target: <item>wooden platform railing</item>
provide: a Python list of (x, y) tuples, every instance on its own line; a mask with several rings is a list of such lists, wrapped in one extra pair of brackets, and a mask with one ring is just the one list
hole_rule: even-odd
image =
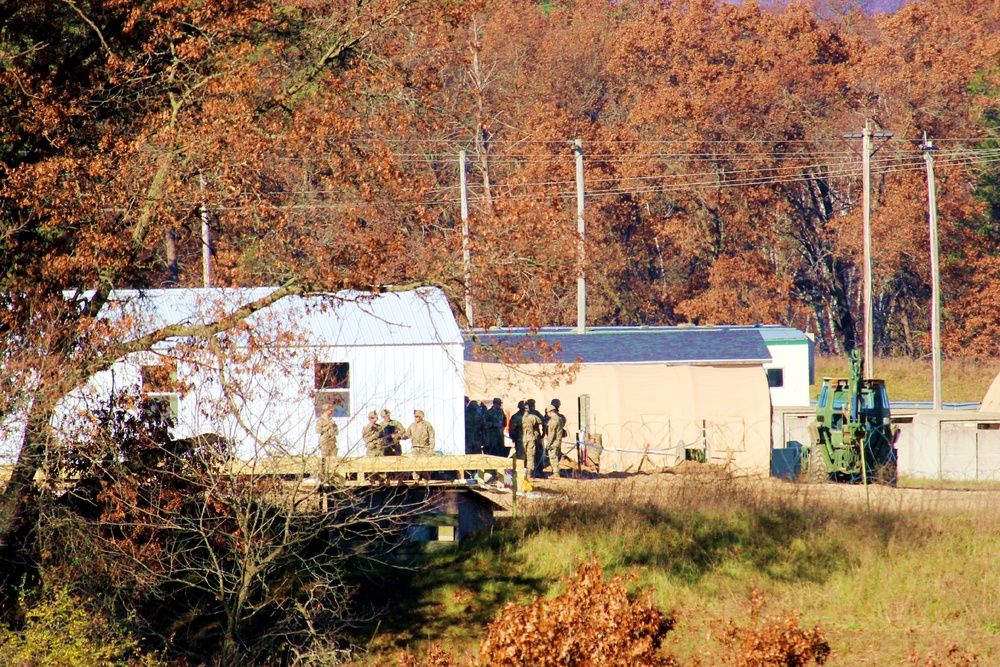
[[(492, 473), (492, 480), (502, 481), (513, 467), (512, 459), (482, 454), (473, 455), (353, 457), (327, 459), (325, 467), (321, 457), (309, 456), (266, 457), (231, 460), (222, 472), (232, 475), (260, 477), (309, 478), (320, 480), (337, 479), (339, 483), (354, 484), (366, 484), (372, 482), (372, 475), (381, 480), (409, 481), (408, 474), (417, 473), (454, 473), (452, 481), (464, 479), (478, 479), (486, 482), (487, 473)], [(0, 469), (0, 487), (9, 478), (13, 465), (2, 465)], [(518, 467), (519, 485), (523, 489), (523, 463)], [(435, 475), (418, 475), (422, 481), (435, 481)], [(45, 478), (43, 472), (39, 470), (38, 480)]]

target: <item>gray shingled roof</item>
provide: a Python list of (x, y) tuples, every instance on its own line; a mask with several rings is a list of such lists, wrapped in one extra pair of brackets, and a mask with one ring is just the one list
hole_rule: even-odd
[(677, 364), (762, 364), (772, 360), (760, 330), (752, 327), (590, 327), (585, 334), (578, 334), (575, 328), (545, 328), (534, 334), (524, 329), (493, 331), (465, 331), (465, 361), (488, 361), (492, 359), (474, 358), (474, 346), (479, 345), (513, 345), (530, 339), (541, 340), (550, 345), (559, 345), (560, 352), (554, 356), (561, 361), (572, 362), (579, 358), (583, 363), (594, 364), (660, 363)]

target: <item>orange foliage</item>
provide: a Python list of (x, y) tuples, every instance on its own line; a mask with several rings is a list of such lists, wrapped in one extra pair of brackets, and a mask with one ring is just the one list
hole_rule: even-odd
[[(671, 324), (686, 321), (779, 322), (817, 333), (820, 349), (841, 350), (857, 337), (861, 250), (857, 145), (840, 137), (859, 130), (866, 116), (896, 135), (879, 153), (874, 182), (875, 308), (879, 350), (919, 354), (926, 350), (928, 272), (925, 188), (913, 142), (919, 138), (982, 137), (998, 96), (974, 81), (991, 81), (1000, 52), (1000, 12), (993, 2), (929, 0), (879, 17), (825, 15), (797, 2), (782, 8), (698, 0), (684, 3), (496, 0), (427, 4), (401, 0), (347, 2), (157, 2), (147, 11), (112, 0), (89, 3), (86, 22), (69, 5), (30, 0), (10, 25), (15, 56), (0, 70), (6, 113), (0, 197), (17, 230), (3, 256), (18, 280), (37, 284), (196, 285), (200, 282), (200, 212), (204, 204), (213, 230), (215, 279), (221, 284), (258, 285), (301, 279), (318, 286), (435, 283), (449, 291), (460, 313), (465, 289), (456, 185), (458, 150), (469, 153), (472, 288), (478, 325), (564, 325), (574, 320), (577, 271), (572, 138), (584, 139), (587, 190), (586, 231), (589, 320), (596, 324)], [(979, 177), (961, 161), (940, 165), (940, 204), (951, 349), (987, 350), (994, 334), (967, 323), (968, 265), (996, 256), (998, 239), (979, 239), (965, 230), (985, 212), (970, 186)], [(81, 34), (91, 57), (82, 68), (73, 45)], [(43, 34), (60, 48), (34, 49), (32, 38)]]
[[(584, 140), (589, 324), (782, 323), (815, 333), (821, 350), (841, 351), (859, 336), (862, 252), (859, 141), (842, 138), (870, 121), (895, 135), (874, 156), (873, 196), (874, 296), (877, 353), (927, 354), (930, 288), (926, 188), (918, 142), (926, 131), (943, 149), (937, 173), (947, 351), (955, 355), (994, 356), (1000, 348), (1000, 206), (982, 195), (999, 181), (988, 159), (962, 152), (995, 136), (1000, 108), (1000, 3), (965, 0), (910, 2), (893, 15), (823, 14), (802, 3), (721, 2), (472, 0), (432, 4), (410, 0), (91, 0), (85, 3), (21, 0), (6, 13), (0, 37), (0, 340), (0, 415), (31, 411), (17, 467), (0, 501), (0, 544), (27, 519), (34, 475), (47, 459), (50, 418), (58, 401), (126, 352), (118, 334), (94, 318), (111, 288), (201, 285), (202, 219), (211, 226), (213, 278), (217, 285), (283, 285), (289, 292), (427, 284), (443, 286), (460, 313), (465, 294), (457, 151), (469, 153), (471, 274), (476, 326), (569, 324), (575, 317), (578, 262), (573, 139)], [(653, 609), (614, 598), (636, 623), (656, 624)], [(553, 611), (540, 602), (514, 615), (532, 624)], [(514, 633), (496, 625), (494, 645), (518, 651)], [(599, 603), (570, 597), (557, 612), (576, 622), (573, 604)], [(64, 289), (98, 290), (68, 305)], [(658, 634), (649, 624), (644, 641), (652, 648)]]
[(946, 650), (943, 656), (928, 656), (925, 660), (921, 660), (915, 653), (911, 653), (907, 661), (908, 667), (976, 667), (980, 664), (978, 656), (960, 647), (953, 645)]
[(574, 578), (565, 579), (566, 592), (550, 600), (540, 599), (527, 606), (508, 605), (487, 628), (487, 637), (480, 648), (481, 664), (493, 667), (518, 667), (527, 664), (543, 667), (651, 667), (673, 665), (673, 661), (659, 652), (664, 638), (674, 625), (674, 617), (660, 611), (652, 604), (649, 593), (637, 600), (629, 599), (626, 585), (627, 577), (617, 575), (607, 582), (603, 581), (603, 571), (596, 563), (580, 565)]
[(751, 594), (751, 626), (741, 627), (731, 621), (723, 626), (720, 640), (732, 653), (725, 661), (737, 667), (804, 667), (813, 662), (824, 665), (832, 650), (825, 638), (823, 630), (818, 627), (802, 629), (799, 616), (792, 611), (774, 615), (762, 615), (764, 600), (763, 593), (754, 587)]

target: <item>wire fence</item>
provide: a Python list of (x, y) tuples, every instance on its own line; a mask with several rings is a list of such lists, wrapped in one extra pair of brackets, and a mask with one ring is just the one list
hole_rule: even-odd
[(749, 421), (743, 418), (631, 420), (619, 424), (599, 423), (585, 435), (563, 439), (562, 456), (581, 469), (604, 473), (645, 471), (668, 468), (687, 460), (718, 464), (734, 471), (766, 472), (769, 460), (771, 424), (768, 420)]

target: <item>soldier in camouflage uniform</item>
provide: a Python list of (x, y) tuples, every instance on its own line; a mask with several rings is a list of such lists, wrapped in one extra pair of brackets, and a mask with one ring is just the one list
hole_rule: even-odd
[(546, 410), (545, 434), (544, 439), (545, 448), (552, 471), (552, 476), (557, 477), (561, 476), (559, 462), (561, 457), (562, 441), (564, 431), (562, 422), (555, 406), (549, 405)]
[(483, 453), (484, 424), (482, 416), (479, 411), (479, 403), (473, 400), (466, 406), (465, 415), (465, 454), (479, 454)]
[(364, 443), (366, 447), (366, 456), (383, 456), (383, 448), (380, 436), (381, 428), (377, 421), (378, 414), (374, 411), (368, 412), (368, 423), (362, 428), (362, 435)]
[(435, 432), (433, 426), (428, 422), (424, 420), (424, 412), (421, 410), (414, 410), (414, 421), (409, 427), (403, 436), (403, 439), (411, 439), (412, 453), (417, 456), (428, 456), (433, 455), (435, 444)]
[(527, 399), (525, 402), (529, 413), (537, 417), (541, 425), (538, 430), (538, 435), (535, 441), (535, 457), (532, 470), (540, 470), (544, 465), (544, 448), (543, 444), (545, 429), (545, 417), (536, 408), (536, 401), (533, 399)]
[(504, 445), (504, 429), (507, 424), (507, 419), (502, 407), (502, 400), (499, 398), (493, 398), (492, 405), (486, 412), (484, 420), (485, 424), (485, 438), (484, 453), (495, 456), (507, 456), (506, 448)]
[(383, 454), (387, 456), (400, 456), (402, 452), (401, 445), (401, 441), (405, 433), (405, 428), (402, 423), (392, 418), (389, 409), (383, 409), (381, 412), (382, 420), (379, 425), (380, 427), (380, 437), (383, 447)]
[(515, 457), (519, 459), (524, 459), (524, 452), (521, 437), (521, 420), (523, 416), (524, 401), (518, 401), (517, 410), (510, 418), (508, 425), (508, 432), (514, 447)]
[(537, 447), (542, 431), (542, 420), (530, 410), (535, 401), (528, 399), (525, 403), (521, 413), (521, 438), (525, 456), (525, 466), (526, 476), (532, 478), (537, 476)]
[(316, 422), (315, 429), (319, 435), (321, 456), (321, 466), (323, 476), (329, 475), (331, 466), (330, 459), (338, 456), (337, 443), (339, 428), (333, 418), (333, 410), (330, 408), (326, 408)]
[(337, 440), (339, 433), (339, 428), (333, 418), (333, 410), (327, 407), (317, 420), (315, 425), (316, 431), (319, 435), (321, 454), (324, 459), (338, 456), (337, 445)]
[(558, 398), (554, 398), (551, 402), (551, 407), (553, 407), (557, 416), (558, 416), (564, 430), (563, 435), (564, 439), (567, 435), (565, 429), (566, 421), (566, 417), (560, 412), (561, 402)]
[(554, 413), (547, 412), (543, 422), (547, 434), (548, 425), (551, 417), (553, 416), (557, 417), (560, 424), (561, 434), (561, 438), (567, 438), (567, 433), (565, 429), (566, 422), (566, 418), (559, 410), (562, 402), (557, 398), (553, 398), (549, 406), (554, 409)]

